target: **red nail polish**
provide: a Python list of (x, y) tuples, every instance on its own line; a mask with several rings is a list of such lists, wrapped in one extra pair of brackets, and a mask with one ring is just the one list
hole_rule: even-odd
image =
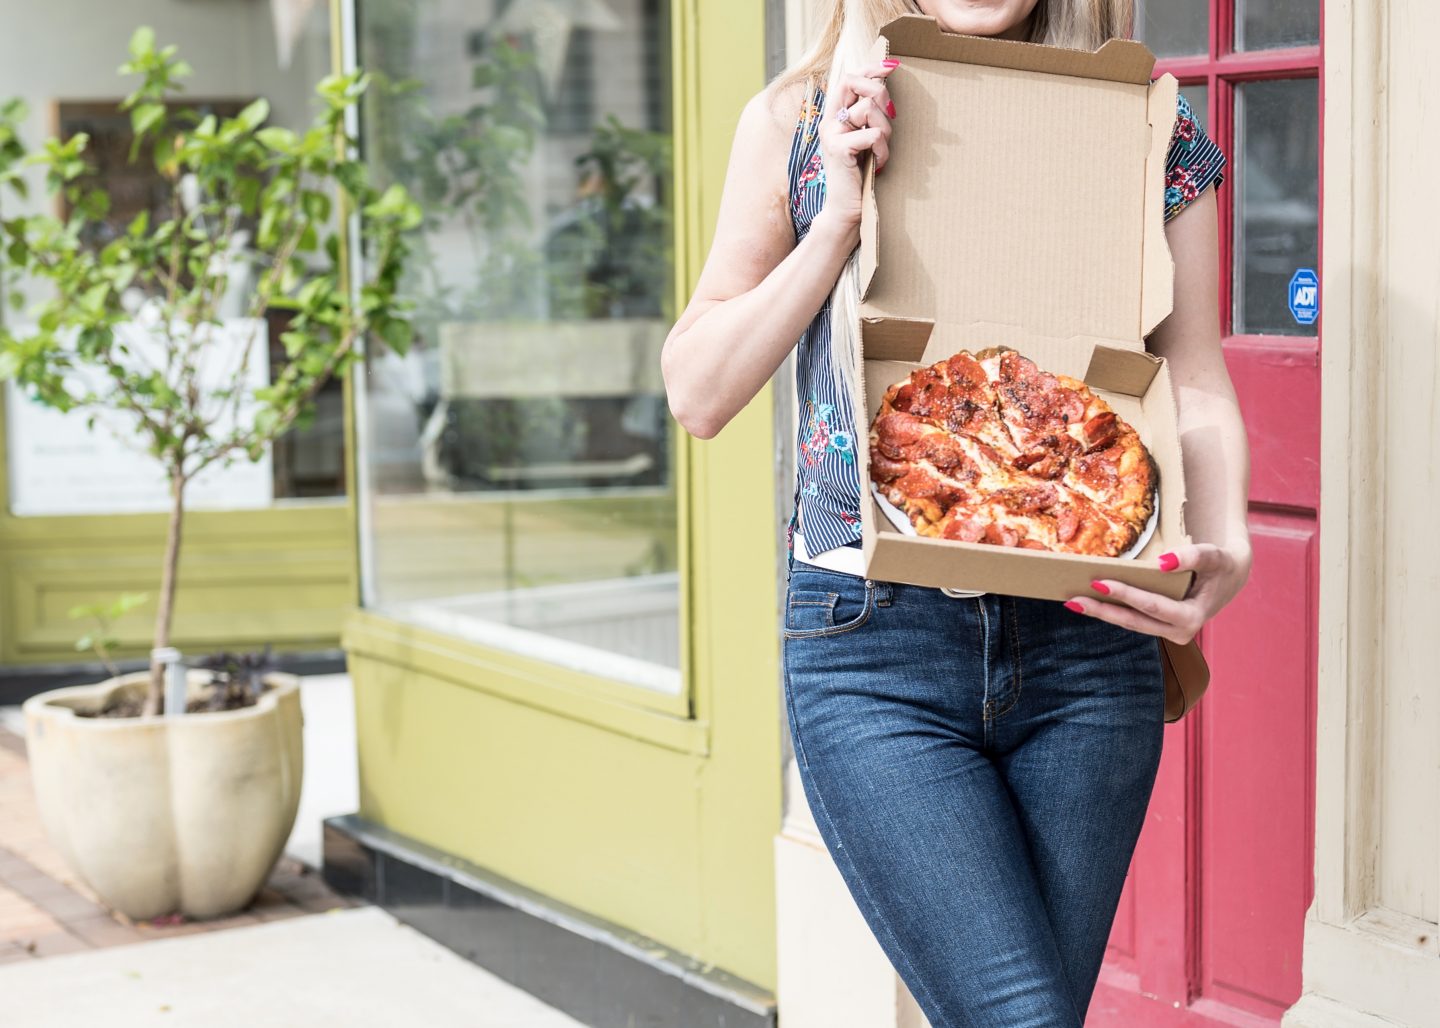
[(896, 108), (893, 101), (887, 101), (886, 114), (892, 119), (896, 117)]
[(1072, 600), (1065, 602), (1064, 606), (1073, 612), (1083, 614), (1084, 612), (1084, 607), (1076, 601)]
[(885, 67), (891, 68), (895, 68), (899, 66), (901, 62), (898, 59), (890, 58), (882, 62)]
[(1110, 595), (1112, 589), (1099, 580), (1091, 582), (1091, 588), (1102, 595)]
[(1179, 563), (1178, 557), (1173, 553), (1167, 553), (1159, 556), (1159, 565), (1161, 570), (1169, 572), (1174, 570), (1178, 567)]

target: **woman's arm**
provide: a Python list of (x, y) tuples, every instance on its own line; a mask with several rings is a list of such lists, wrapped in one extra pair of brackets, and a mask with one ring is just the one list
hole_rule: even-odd
[(892, 69), (878, 66), (856, 77), (854, 91), (872, 99), (849, 106), (856, 129), (839, 133), (830, 126), (821, 128), (827, 176), (827, 199), (802, 243), (796, 245), (791, 218), (787, 168), (794, 128), (803, 98), (799, 88), (777, 95), (767, 90), (751, 100), (742, 113), (734, 142), (714, 241), (691, 301), (672, 330), (662, 350), (662, 369), (671, 411), (679, 423), (698, 438), (715, 436), (768, 382), (827, 299), (848, 256), (859, 241), (859, 156), (872, 147), (883, 164), (884, 142), (889, 136), (888, 97), (882, 80)]
[(1106, 579), (1098, 582), (1095, 589), (1114, 603), (1081, 596), (1071, 601), (1081, 612), (1141, 632), (1187, 642), (1240, 591), (1250, 573), (1251, 553), (1247, 523), (1249, 456), (1247, 437), (1221, 348), (1218, 309), (1218, 269), (1217, 208), (1213, 189), (1208, 189), (1167, 225), (1167, 238), (1175, 263), (1177, 284), (1173, 314), (1150, 336), (1149, 349), (1167, 359), (1176, 393), (1186, 489), (1186, 524), (1194, 542), (1160, 558), (1164, 570), (1196, 572), (1195, 582), (1182, 602)]

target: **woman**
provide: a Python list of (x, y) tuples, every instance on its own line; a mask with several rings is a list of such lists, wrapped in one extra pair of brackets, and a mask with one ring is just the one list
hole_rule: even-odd
[(976, 1025), (1078, 1028), (1083, 1021), (1156, 773), (1162, 739), (1163, 689), (1158, 636), (1185, 643), (1241, 589), (1252, 561), (1245, 518), (1249, 453), (1218, 340), (1216, 199), (1224, 159), (1181, 104), (1167, 182), (1167, 236), (1177, 268), (1174, 311), (1147, 344), (1168, 359), (1176, 385), (1194, 543), (1158, 558), (1162, 569), (1196, 574), (1181, 602), (1105, 579), (1065, 604), (996, 595), (954, 597), (939, 590), (865, 580), (858, 544), (860, 487), (850, 406), (862, 157), (884, 170), (892, 132), (905, 131), (885, 85), (898, 62), (867, 63), (879, 26), (904, 12), (932, 15), (945, 30), (1091, 49), (1130, 30), (1133, 0), (830, 0), (830, 16), (817, 47), (745, 108), (738, 128), (714, 243), (694, 296), (666, 342), (663, 366), (672, 412), (691, 434), (711, 438), (758, 392), (797, 343), (799, 463), (784, 646), (786, 705), (801, 778), (821, 835), (874, 934), (935, 1028)]

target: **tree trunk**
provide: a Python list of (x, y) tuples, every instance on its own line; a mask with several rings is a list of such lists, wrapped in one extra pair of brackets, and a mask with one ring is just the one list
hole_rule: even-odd
[[(185, 479), (178, 471), (171, 474), (171, 504), (161, 586), (152, 649), (160, 649), (169, 646), (173, 614), (173, 606), (177, 583), (178, 562), (181, 548)], [(143, 715), (152, 715), (162, 713), (165, 681), (165, 666), (152, 658), (149, 681)]]

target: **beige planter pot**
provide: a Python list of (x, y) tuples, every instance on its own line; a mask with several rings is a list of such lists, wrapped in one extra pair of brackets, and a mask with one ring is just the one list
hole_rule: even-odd
[[(77, 717), (75, 711), (100, 709), (115, 690), (144, 688), (144, 671), (94, 685), (58, 689), (33, 697), (24, 704), (29, 758), (39, 810), (49, 837), (71, 866), (107, 905), (138, 921), (178, 911), (194, 918), (216, 917), (243, 908), (263, 884), (291, 832), (300, 797), (303, 759), (299, 679), (292, 675), (268, 674), (268, 688), (256, 706), (235, 711), (166, 717), (107, 719)], [(207, 672), (190, 672), (191, 690), (208, 681)]]

